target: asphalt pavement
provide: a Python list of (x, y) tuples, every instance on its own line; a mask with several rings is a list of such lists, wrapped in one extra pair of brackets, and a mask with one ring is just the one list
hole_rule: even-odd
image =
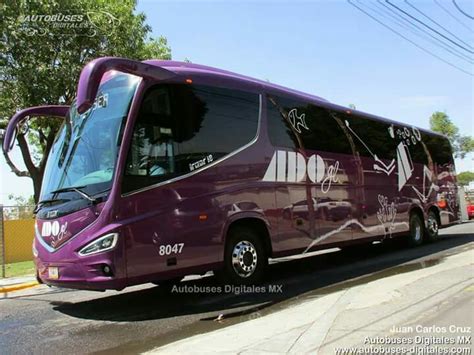
[[(351, 251), (332, 250), (302, 258), (298, 257), (275, 261), (270, 267), (268, 280), (258, 289), (228, 289), (216, 283), (213, 277), (196, 278), (181, 283), (180, 288), (170, 292), (150, 284), (129, 288), (121, 292), (109, 291), (103, 293), (52, 288), (43, 285), (26, 290), (0, 295), (0, 352), (8, 354), (35, 353), (133, 353), (164, 349), (199, 335), (204, 338), (216, 331), (228, 331), (237, 326), (265, 319), (325, 297), (337, 295), (342, 291), (399, 275), (403, 280), (403, 275), (418, 270), (434, 268), (443, 260), (472, 250), (474, 239), (474, 223), (467, 223), (442, 230), (442, 238), (438, 242), (411, 249), (401, 242), (389, 242)], [(458, 299), (456, 309), (472, 306), (472, 295)]]

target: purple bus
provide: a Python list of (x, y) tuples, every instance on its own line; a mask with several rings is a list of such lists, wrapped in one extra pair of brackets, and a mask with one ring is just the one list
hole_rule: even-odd
[(92, 290), (117, 289), (144, 283), (171, 284), (190, 274), (201, 274), (211, 271), (228, 283), (249, 284), (261, 281), (269, 259), (334, 247), (346, 247), (405, 235), (413, 246), (438, 239), (438, 229), (459, 221), (455, 171), (450, 144), (445, 137), (419, 128), (332, 104), (325, 99), (215, 68), (182, 62), (153, 60), (141, 62), (111, 57), (96, 59), (84, 67), (79, 79), (77, 97), (71, 106), (41, 106), (19, 111), (9, 122), (3, 145), (5, 151), (11, 150), (17, 132), (30, 116), (58, 117), (63, 122), (49, 155), (45, 169), (40, 200), (37, 206), (33, 250), (38, 280), (49, 285)]

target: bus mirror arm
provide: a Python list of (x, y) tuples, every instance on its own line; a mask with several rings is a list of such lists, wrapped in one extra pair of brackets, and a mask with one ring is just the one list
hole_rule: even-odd
[(8, 124), (3, 141), (3, 150), (7, 153), (11, 151), (13, 147), (17, 132), (19, 132), (21, 127), (19, 127), (24, 121), (30, 117), (35, 116), (45, 116), (62, 118), (66, 117), (69, 110), (70, 106), (64, 105), (49, 105), (45, 106), (39, 106), (27, 108), (17, 112), (9, 121)]
[(134, 75), (145, 78), (164, 80), (169, 79), (177, 74), (158, 66), (152, 65), (146, 63), (128, 59), (115, 57), (104, 57), (93, 60), (86, 65), (81, 72), (79, 79), (77, 93), (77, 110), (79, 114), (83, 114), (93, 105), (101, 79), (105, 72), (113, 70)]

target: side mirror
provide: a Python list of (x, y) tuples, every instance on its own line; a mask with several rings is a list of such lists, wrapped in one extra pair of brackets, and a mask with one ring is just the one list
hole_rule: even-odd
[(18, 131), (17, 127), (15, 127), (13, 132), (13, 136), (11, 140), (11, 142), (8, 148), (8, 151), (11, 151), (13, 149), (15, 141), (17, 137)]
[(15, 140), (19, 131), (23, 126), (25, 130), (25, 134), (28, 131), (29, 127), (27, 123), (28, 119), (34, 116), (49, 116), (62, 118), (66, 117), (69, 110), (70, 106), (62, 105), (51, 105), (47, 106), (40, 106), (24, 109), (16, 113), (10, 120), (7, 126), (4, 137), (3, 142), (3, 149), (6, 153), (10, 152), (13, 148)]
[(28, 117), (24, 122), (20, 122), (18, 126), (17, 127), (17, 131), (18, 129), (20, 133), (21, 131), (21, 134), (26, 135), (29, 131), (29, 125), (27, 121), (28, 121)]

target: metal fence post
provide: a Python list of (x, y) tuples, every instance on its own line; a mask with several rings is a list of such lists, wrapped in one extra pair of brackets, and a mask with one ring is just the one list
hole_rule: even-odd
[(2, 273), (2, 278), (5, 278), (5, 266), (6, 268), (5, 261), (6, 263), (5, 256), (5, 249), (4, 228), (4, 209), (2, 204), (0, 204), (0, 252), (1, 256), (0, 258)]

